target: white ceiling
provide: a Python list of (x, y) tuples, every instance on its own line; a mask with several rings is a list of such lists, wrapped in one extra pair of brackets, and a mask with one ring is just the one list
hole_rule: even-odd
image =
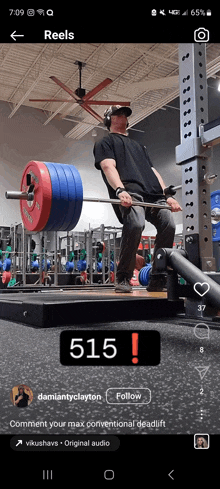
[[(0, 100), (10, 103), (11, 112), (9, 118), (13, 117), (22, 105), (42, 110), (45, 114), (45, 126), (55, 117), (64, 118), (69, 117), (73, 122), (73, 127), (65, 136), (74, 139), (79, 139), (86, 135), (92, 128), (98, 125), (99, 121), (89, 114), (75, 102), (30, 102), (29, 99), (50, 98), (72, 98), (48, 77), (55, 76), (75, 92), (79, 85), (79, 73), (78, 66), (74, 64), (76, 60), (86, 63), (82, 71), (82, 87), (86, 89), (86, 93), (91, 90), (106, 78), (110, 78), (112, 83), (93, 98), (99, 100), (131, 101), (132, 114), (128, 121), (131, 127), (170, 102), (179, 95), (178, 79), (179, 68), (178, 55), (178, 44), (146, 44), (124, 43), (87, 43), (77, 44), (71, 43), (28, 44), (16, 43), (0, 45)], [(207, 44), (207, 77), (215, 76), (220, 70), (220, 44)], [(107, 106), (96, 106), (91, 107), (102, 117)]]

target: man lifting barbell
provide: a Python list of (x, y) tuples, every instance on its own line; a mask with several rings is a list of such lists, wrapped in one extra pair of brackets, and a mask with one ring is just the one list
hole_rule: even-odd
[[(114, 292), (132, 292), (130, 283), (135, 265), (136, 254), (145, 224), (145, 219), (154, 225), (158, 229), (154, 247), (154, 257), (158, 248), (172, 248), (175, 232), (175, 224), (170, 210), (150, 207), (132, 206), (132, 201), (142, 201), (164, 205), (169, 204), (172, 212), (177, 212), (182, 210), (178, 202), (172, 197), (165, 198), (163, 191), (166, 187), (161, 176), (153, 166), (148, 155), (146, 147), (129, 138), (127, 133), (128, 119), (132, 112), (129, 107), (116, 106), (108, 108), (104, 115), (104, 122), (110, 133), (100, 141), (94, 144), (95, 167), (102, 172), (103, 179), (107, 186), (110, 198), (118, 197), (121, 203), (120, 207), (113, 205), (116, 215), (123, 226), (119, 260), (117, 271), (117, 284)], [(165, 277), (156, 273), (153, 260), (151, 277), (147, 290), (152, 292), (163, 291), (165, 284)]]

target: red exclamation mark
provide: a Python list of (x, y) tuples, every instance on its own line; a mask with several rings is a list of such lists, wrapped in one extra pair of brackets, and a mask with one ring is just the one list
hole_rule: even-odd
[(137, 333), (132, 333), (132, 356), (133, 354), (132, 362), (133, 364), (137, 364), (138, 362), (138, 340), (139, 334)]

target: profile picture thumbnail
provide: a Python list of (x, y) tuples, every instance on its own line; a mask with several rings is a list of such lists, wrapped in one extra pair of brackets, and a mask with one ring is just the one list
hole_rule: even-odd
[(196, 434), (194, 437), (194, 441), (195, 445), (194, 445), (196, 449), (205, 449), (209, 448), (209, 435), (207, 434)]
[(28, 386), (24, 384), (19, 384), (15, 386), (14, 386), (11, 391), (10, 396), (11, 401), (15, 407), (22, 408), (29, 406), (33, 399), (33, 393), (29, 386)]

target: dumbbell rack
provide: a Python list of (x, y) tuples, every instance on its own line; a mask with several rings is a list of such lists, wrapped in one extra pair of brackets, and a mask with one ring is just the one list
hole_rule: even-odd
[[(10, 256), (12, 262), (10, 269), (12, 276), (16, 278), (16, 284), (22, 286), (22, 289), (30, 287), (33, 292), (34, 288), (38, 289), (47, 285), (67, 287), (76, 286), (76, 277), (80, 278), (80, 271), (77, 270), (77, 253), (73, 265), (71, 273), (67, 273), (66, 266), (61, 265), (62, 252), (62, 243), (65, 239), (66, 253), (66, 262), (70, 255), (70, 251), (75, 249), (75, 244), (80, 245), (81, 249), (86, 248), (86, 270), (90, 269), (93, 273), (87, 273), (88, 279), (86, 282), (88, 286), (98, 283), (102, 285), (109, 285), (113, 286), (114, 282), (110, 273), (110, 265), (112, 262), (110, 255), (110, 250), (114, 250), (113, 251), (115, 261), (116, 253), (115, 238), (117, 233), (121, 231), (121, 228), (105, 227), (103, 223), (99, 228), (93, 229), (79, 233), (69, 232), (65, 235), (59, 234), (55, 231), (49, 235), (47, 231), (38, 233), (38, 237), (40, 249), (35, 250), (37, 258), (38, 265), (34, 273), (31, 270), (31, 263), (33, 251), (31, 251), (31, 240), (36, 236), (27, 231), (22, 224), (11, 225), (10, 234), (12, 237), (12, 249)], [(108, 273), (103, 266), (101, 273), (96, 269), (97, 254), (97, 250), (103, 251), (103, 262), (108, 266)], [(49, 269), (46, 275), (48, 279), (44, 285), (41, 283), (45, 275), (43, 263), (47, 263), (48, 258), (54, 266), (52, 271)], [(47, 251), (47, 245), (50, 241), (53, 251)], [(18, 286), (11, 288), (11, 291), (17, 291)], [(8, 284), (4, 284), (2, 291)], [(80, 257), (80, 252), (78, 252), (78, 260)], [(114, 262), (114, 270), (117, 266)], [(45, 249), (42, 244), (44, 240)], [(78, 283), (82, 286), (82, 281)], [(103, 242), (103, 250), (101, 249)]]
[[(97, 253), (100, 248), (100, 244), (103, 244), (101, 252), (102, 256), (102, 261), (101, 272), (99, 272), (100, 280), (103, 284), (108, 284), (115, 283), (115, 279), (116, 275), (114, 274), (114, 281), (112, 281), (111, 270), (111, 249), (114, 255), (114, 273), (116, 268), (116, 237), (118, 232), (120, 233), (122, 229), (120, 226), (120, 228), (106, 227), (103, 223), (100, 227), (92, 229), (92, 228), (85, 232), (85, 236), (87, 257), (87, 267), (89, 267), (90, 273), (89, 272), (88, 282), (91, 286), (93, 284), (93, 280), (94, 272), (96, 273), (97, 263)], [(105, 271), (105, 266), (107, 266), (108, 272)], [(95, 265), (95, 271), (93, 270)]]
[[(144, 286), (141, 290), (136, 290), (131, 294), (115, 294), (114, 284), (105, 283), (109, 276), (104, 273), (105, 282), (100, 285), (93, 282), (93, 274), (90, 274), (89, 283), (83, 286), (67, 285), (63, 286), (58, 284), (59, 275), (68, 276), (68, 274), (58, 274), (58, 267), (54, 272), (55, 283), (49, 288), (39, 284), (29, 286), (26, 282), (20, 287), (16, 287), (1, 289), (0, 300), (0, 310), (1, 318), (41, 328), (64, 325), (73, 325), (92, 321), (97, 323), (109, 321), (143, 320), (162, 317), (161, 315), (172, 317), (178, 312), (183, 312), (183, 301), (177, 301), (174, 305), (167, 301), (166, 293), (154, 294), (149, 294)], [(116, 241), (114, 234), (112, 243), (111, 234), (121, 229), (106, 228), (102, 225), (102, 236), (99, 228), (91, 230), (85, 234), (90, 245), (87, 251), (92, 263), (97, 250), (96, 245), (98, 240), (106, 243), (106, 253), (107, 262), (110, 261), (110, 250), (113, 245), (114, 257), (117, 258), (117, 246), (113, 244)], [(22, 252), (26, 247), (26, 239), (31, 240), (23, 227), (22, 232)], [(23, 260), (23, 276), (26, 280), (26, 260)], [(59, 252), (55, 245), (55, 257)], [(47, 259), (47, 254), (44, 254), (45, 264)], [(45, 231), (41, 236), (46, 237)], [(103, 280), (103, 272), (100, 276)], [(58, 242), (56, 233), (56, 243)]]

